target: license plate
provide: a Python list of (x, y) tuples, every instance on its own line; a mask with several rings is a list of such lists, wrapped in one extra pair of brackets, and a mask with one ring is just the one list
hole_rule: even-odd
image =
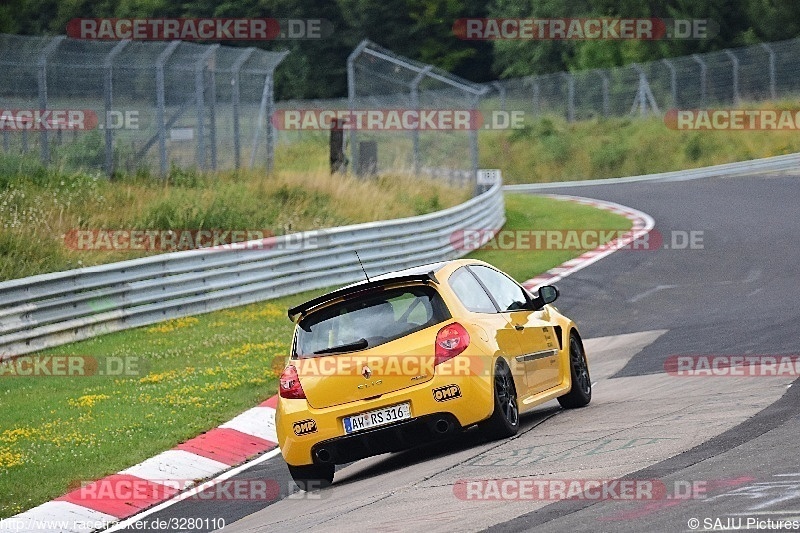
[(346, 434), (368, 429), (402, 420), (411, 419), (410, 403), (403, 403), (342, 418)]

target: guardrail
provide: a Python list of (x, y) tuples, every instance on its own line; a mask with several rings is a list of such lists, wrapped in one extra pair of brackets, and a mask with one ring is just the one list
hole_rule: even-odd
[(434, 213), (401, 219), (353, 225), (288, 235), (226, 247), (175, 252), (126, 261), (0, 282), (0, 360), (102, 334), (154, 323), (168, 319), (208, 312), (358, 280), (364, 277), (354, 252), (358, 251), (367, 273), (376, 274), (461, 256), (468, 253), (453, 246), (451, 239), (454, 232), (468, 228), (499, 229), (506, 222), (501, 186), (498, 182), (486, 192), (462, 204)]
[(721, 164), (693, 169), (666, 172), (654, 174), (614, 178), (591, 179), (572, 181), (506, 185), (502, 189), (508, 192), (530, 192), (545, 189), (581, 186), (612, 185), (616, 184), (638, 182), (660, 182), (683, 181), (713, 177), (732, 177), (769, 172), (775, 172), (800, 169), (800, 153), (783, 155), (732, 163)]

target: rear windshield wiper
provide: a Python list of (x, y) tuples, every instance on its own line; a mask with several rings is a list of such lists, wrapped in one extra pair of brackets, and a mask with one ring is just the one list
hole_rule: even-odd
[(313, 352), (315, 354), (323, 354), (341, 352), (354, 351), (364, 349), (368, 347), (368, 341), (363, 338), (358, 340), (351, 343), (344, 344), (342, 345), (320, 350)]

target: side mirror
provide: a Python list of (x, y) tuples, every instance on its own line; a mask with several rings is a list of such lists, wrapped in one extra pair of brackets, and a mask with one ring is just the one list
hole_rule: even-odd
[(543, 304), (548, 304), (553, 302), (559, 297), (559, 292), (556, 286), (548, 285), (542, 286), (539, 290), (539, 298), (542, 300)]
[(540, 310), (547, 304), (554, 302), (559, 297), (559, 292), (556, 286), (546, 285), (539, 288), (538, 292), (538, 296), (532, 299), (531, 303), (534, 310)]

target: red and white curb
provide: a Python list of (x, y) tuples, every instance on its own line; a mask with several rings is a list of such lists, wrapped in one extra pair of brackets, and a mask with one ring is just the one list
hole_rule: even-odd
[(632, 243), (648, 234), (654, 227), (654, 221), (651, 216), (643, 212), (616, 203), (568, 195), (546, 194), (541, 196), (567, 201), (590, 206), (624, 216), (632, 222), (632, 228), (612, 241), (587, 252), (524, 282), (523, 286), (531, 291), (543, 285), (554, 283), (594, 263), (620, 249), (624, 248)]
[[(274, 420), (277, 395), (220, 426), (116, 474), (103, 478), (15, 516), (0, 521), (0, 531), (27, 532), (31, 531), (72, 532), (91, 532), (108, 528), (109, 532), (127, 527), (134, 522), (184, 499), (189, 498), (257, 464), (279, 454)], [(567, 195), (543, 195), (551, 198), (575, 202), (619, 214), (632, 221), (633, 227), (614, 241), (601, 246), (523, 283), (530, 290), (548, 283), (553, 283), (603, 258), (647, 234), (655, 226), (652, 217), (640, 211), (614, 203)], [(124, 492), (131, 492), (135, 486), (136, 498), (125, 498), (108, 493), (107, 486), (128, 488)], [(191, 489), (182, 491), (188, 485)]]
[[(138, 518), (158, 510), (160, 504), (188, 498), (252, 465), (256, 461), (265, 460), (278, 454), (275, 426), (276, 395), (218, 427), (120, 472), (95, 481), (53, 500), (7, 519), (0, 520), (0, 531), (26, 532), (30, 531), (93, 532), (117, 524), (114, 529), (125, 527), (132, 516)], [(185, 487), (191, 487), (189, 491), (182, 492)], [(247, 461), (259, 455), (255, 461)]]

